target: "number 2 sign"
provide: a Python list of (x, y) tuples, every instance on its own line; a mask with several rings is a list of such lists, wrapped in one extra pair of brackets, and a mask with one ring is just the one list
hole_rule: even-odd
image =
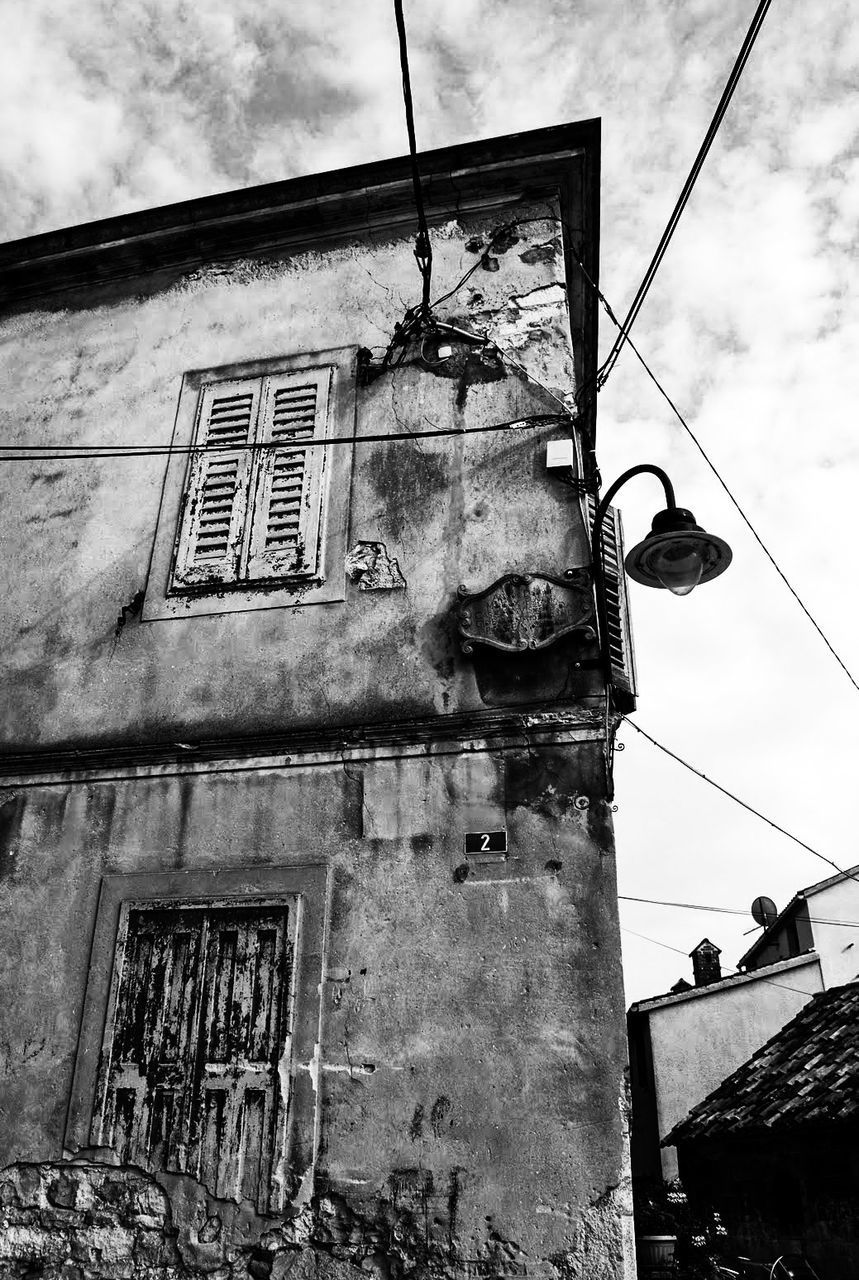
[(480, 832), (465, 832), (465, 855), (507, 854), (507, 834), (506, 829), (492, 831)]

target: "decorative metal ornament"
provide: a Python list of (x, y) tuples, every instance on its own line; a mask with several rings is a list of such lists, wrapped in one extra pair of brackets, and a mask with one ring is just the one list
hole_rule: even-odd
[(470, 655), (476, 643), (508, 652), (519, 653), (547, 648), (569, 633), (579, 633), (583, 640), (593, 640), (596, 635), (594, 604), (590, 570), (583, 568), (569, 571), (565, 578), (536, 574), (506, 574), (483, 591), (472, 593), (464, 585), (458, 588), (459, 605), (456, 612), (463, 652)]

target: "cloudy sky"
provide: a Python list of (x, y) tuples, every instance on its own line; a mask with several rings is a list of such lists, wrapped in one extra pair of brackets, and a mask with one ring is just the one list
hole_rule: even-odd
[[(859, 682), (854, 514), (859, 502), (859, 305), (855, 235), (859, 208), (859, 26), (847, 0), (813, 5), (774, 0), (732, 107), (635, 330), (636, 342), (697, 433), (761, 535)], [(207, 0), (118, 4), (113, 0), (0, 0), (8, 36), (0, 45), (0, 182), (4, 240), (152, 205), (394, 155), (406, 149), (395, 32), (390, 0)], [(636, 720), (648, 732), (842, 866), (859, 862), (858, 693), (783, 587), (678, 423), (627, 349), (599, 399), (600, 460), (606, 481), (631, 464), (649, 459), (669, 468), (681, 502), (734, 546), (735, 564), (724, 578), (682, 600), (632, 586), (641, 695)], [(599, 115), (603, 122), (602, 286), (618, 312), (629, 302), (671, 210), (756, 5), (746, 0), (406, 0), (419, 146), (434, 147)], [(617, 841), (621, 893), (744, 909), (762, 892), (782, 906), (796, 890), (828, 874), (827, 867), (681, 769), (626, 726), (617, 763)], [(706, 933), (735, 963), (752, 919), (621, 903), (629, 999), (665, 991), (690, 966), (684, 956)], [(640, 478), (622, 496), (628, 544), (642, 536), (661, 495), (655, 481)]]

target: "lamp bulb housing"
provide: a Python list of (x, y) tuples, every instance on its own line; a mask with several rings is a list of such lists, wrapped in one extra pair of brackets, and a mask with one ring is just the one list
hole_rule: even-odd
[(677, 596), (687, 595), (700, 583), (707, 582), (723, 573), (731, 563), (732, 553), (727, 543), (703, 530), (696, 522), (693, 513), (687, 509), (672, 507), (658, 513), (653, 520), (650, 533), (630, 551), (625, 560), (626, 571), (632, 579), (644, 585), (670, 591)]

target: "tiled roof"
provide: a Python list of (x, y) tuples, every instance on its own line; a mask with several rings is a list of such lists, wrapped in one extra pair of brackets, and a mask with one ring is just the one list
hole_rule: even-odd
[(673, 1128), (661, 1145), (673, 1145), (693, 1139), (716, 1137), (741, 1132), (783, 1130), (808, 1124), (859, 1120), (859, 982), (828, 990), (813, 997), (792, 1020)]

